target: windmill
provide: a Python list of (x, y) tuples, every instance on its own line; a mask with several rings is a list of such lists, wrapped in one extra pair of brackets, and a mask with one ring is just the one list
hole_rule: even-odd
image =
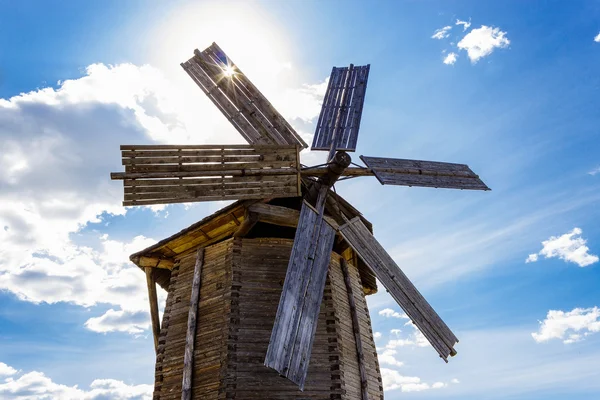
[[(370, 66), (334, 67), (329, 80), (311, 149), (328, 152), (326, 165), (304, 166), (300, 161), (300, 151), (308, 146), (303, 140), (216, 43), (203, 51), (195, 50), (193, 57), (181, 64), (183, 68), (249, 144), (243, 145), (121, 145), (124, 173), (112, 173), (110, 178), (124, 181), (124, 205), (128, 206), (223, 200), (302, 198), (292, 249), (263, 364), (304, 389), (331, 256), (336, 240), (344, 240), (383, 285), (444, 360), (456, 354), (453, 346), (459, 341), (375, 238), (360, 216), (349, 217), (341, 208), (340, 197), (331, 190), (337, 180), (373, 175), (381, 184), (479, 190), (490, 190), (467, 165), (438, 162), (361, 156), (364, 167), (352, 163), (348, 153), (356, 150), (358, 135)], [(193, 288), (184, 362), (189, 365), (194, 343), (190, 336), (195, 323), (198, 294)], [(255, 213), (248, 213), (233, 236), (248, 232), (258, 220)], [(184, 371), (182, 391), (190, 394), (190, 373)], [(158, 346), (158, 313), (153, 311), (153, 326), (156, 346)], [(143, 267), (141, 257), (152, 259), (141, 253), (131, 256)], [(156, 267), (167, 261), (155, 258)], [(195, 272), (193, 287), (198, 286)]]

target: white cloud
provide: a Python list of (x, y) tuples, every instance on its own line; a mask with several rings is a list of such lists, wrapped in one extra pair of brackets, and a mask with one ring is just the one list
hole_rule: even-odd
[(380, 364), (385, 364), (399, 367), (403, 365), (404, 363), (396, 359), (395, 356), (397, 354), (396, 350), (390, 349), (384, 349), (380, 354), (378, 351), (378, 360)]
[(406, 346), (427, 347), (429, 346), (429, 342), (421, 332), (416, 325), (409, 321), (404, 326), (411, 326), (414, 330), (414, 332), (401, 338), (401, 330), (397, 329), (393, 329), (390, 331), (392, 335), (395, 335), (399, 339), (390, 339), (386, 346), (385, 345), (386, 349), (393, 349)]
[(139, 334), (150, 327), (150, 321), (148, 312), (146, 311), (119, 310), (109, 309), (106, 313), (99, 317), (94, 317), (87, 320), (84, 326), (93, 331), (103, 333), (120, 331), (135, 334)]
[(453, 378), (451, 381), (451, 383), (456, 384), (460, 383), (460, 382), (457, 378)]
[(375, 340), (376, 339), (381, 338), (382, 336), (381, 332), (374, 332), (373, 336)]
[(483, 25), (479, 28), (472, 30), (459, 41), (457, 45), (459, 49), (466, 50), (469, 57), (472, 63), (475, 63), (482, 58), (488, 56), (497, 48), (506, 48), (510, 43), (509, 39), (505, 37), (506, 33), (502, 31), (498, 28), (494, 28)]
[(384, 391), (391, 391), (400, 389), (403, 392), (414, 392), (432, 389), (438, 389), (446, 387), (448, 384), (441, 382), (436, 382), (433, 384), (429, 384), (421, 381), (420, 377), (413, 377), (401, 375), (398, 371), (386, 368), (381, 368), (381, 372)]
[[(121, 381), (110, 379), (98, 379), (93, 381), (90, 385), (89, 390), (83, 390), (76, 386), (69, 386), (56, 383), (42, 373), (43, 372), (33, 371), (21, 375), (16, 378), (7, 378), (0, 385), (0, 396), (2, 399), (23, 400), (51, 400), (55, 399), (68, 400), (150, 400), (152, 395), (153, 385), (128, 385)], [(0, 365), (6, 365), (1, 362)]]
[(469, 21), (462, 21), (458, 19), (456, 21), (456, 25), (463, 25), (463, 32), (467, 30), (471, 25), (471, 21), (469, 18)]
[(600, 332), (600, 308), (595, 307), (585, 309), (577, 308), (567, 312), (556, 310), (549, 310), (545, 320), (540, 322), (540, 327), (538, 332), (532, 333), (534, 340), (539, 343), (548, 341), (552, 339), (560, 339), (566, 344), (572, 343), (583, 340), (587, 336), (591, 334)]
[(449, 32), (452, 28), (452, 26), (445, 26), (445, 27), (438, 29), (435, 31), (431, 38), (434, 39), (439, 39), (437, 40), (443, 39), (449, 37)]
[(0, 362), (0, 376), (7, 377), (5, 376), (10, 376), (16, 374), (18, 371), (10, 366), (4, 363)]
[(594, 37), (594, 41), (600, 43), (600, 33), (597, 33), (599, 34)]
[(589, 175), (595, 176), (595, 175), (600, 173), (600, 166), (597, 167), (588, 172)]
[(574, 263), (582, 267), (598, 262), (599, 258), (595, 255), (589, 253), (589, 249), (586, 245), (586, 240), (580, 237), (582, 230), (576, 227), (570, 232), (557, 237), (553, 236), (547, 240), (542, 242), (543, 248), (536, 254), (530, 254), (525, 262), (535, 262), (539, 259), (538, 255), (548, 258), (557, 257), (565, 261)]
[[(121, 143), (225, 143), (242, 142), (241, 137), (193, 82), (180, 71), (180, 76), (185, 78), (180, 86), (165, 78), (161, 71), (148, 65), (139, 67), (131, 64), (112, 66), (94, 64), (86, 68), (83, 78), (61, 81), (57, 88), (45, 88), (5, 99), (0, 99), (0, 167), (5, 173), (0, 175), (0, 289), (10, 291), (23, 301), (52, 303), (67, 302), (84, 307), (105, 304), (117, 306), (101, 316), (93, 316), (85, 326), (98, 332), (121, 331), (136, 333), (148, 326), (140, 321), (147, 308), (147, 298), (144, 275), (128, 261), (129, 254), (153, 244), (154, 240), (141, 236), (121, 241), (111, 240), (99, 234), (95, 243), (82, 246), (76, 243), (78, 233), (90, 223), (99, 223), (105, 215), (127, 215), (122, 205), (122, 183), (110, 181), (109, 172), (122, 170), (118, 148)], [(297, 118), (309, 120), (318, 114), (324, 88), (322, 84), (306, 85), (296, 90), (288, 85), (280, 88), (286, 93)], [(198, 136), (197, 132), (212, 132), (212, 136)], [(159, 300), (164, 300), (165, 293), (159, 289)]]
[(395, 318), (408, 319), (408, 317), (405, 313), (401, 313), (397, 312), (390, 308), (385, 308), (387, 309), (380, 310), (378, 314), (385, 317), (390, 318), (390, 317)]
[(444, 64), (449, 65), (454, 65), (457, 60), (458, 56), (456, 53), (452, 52), (451, 52), (447, 54), (443, 61)]
[(529, 254), (526, 260), (524, 261), (527, 263), (533, 262), (537, 262), (539, 257), (538, 256), (538, 255), (534, 253), (535, 254)]

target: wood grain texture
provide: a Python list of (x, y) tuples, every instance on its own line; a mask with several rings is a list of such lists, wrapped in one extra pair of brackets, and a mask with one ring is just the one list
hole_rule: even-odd
[(199, 248), (197, 252), (192, 283), (187, 326), (185, 350), (184, 351), (184, 361), (182, 385), (182, 393), (181, 400), (192, 400), (192, 383), (194, 363), (194, 352), (196, 325), (201, 279), (201, 273), (204, 260), (204, 248)]
[(459, 341), (456, 337), (392, 259), (357, 217), (340, 227), (341, 234), (356, 252), (373, 271), (379, 280), (389, 292), (394, 299), (403, 309), (443, 359), (447, 361), (448, 356), (454, 356), (456, 352), (453, 347)]
[(171, 148), (171, 146), (143, 146), (141, 150), (130, 145), (122, 146), (123, 162), (125, 166), (125, 173), (111, 173), (111, 179), (124, 179), (124, 200), (123, 204), (127, 206), (238, 199), (256, 199), (298, 196), (299, 162), (298, 148), (294, 146), (229, 146), (225, 145)]
[(147, 282), (148, 295), (149, 301), (153, 335), (155, 348), (155, 352), (159, 351), (158, 350), (158, 346), (160, 331), (160, 325), (158, 309), (158, 303), (157, 298), (156, 285), (153, 274), (155, 269), (152, 267), (145, 267), (146, 278)]
[(263, 144), (296, 145), (302, 148), (308, 147), (302, 139), (264, 96), (223, 51), (215, 42), (214, 43), (203, 51), (195, 50), (193, 57), (181, 64), (181, 66), (232, 124), (249, 144)]
[(329, 150), (334, 143), (334, 150), (355, 151), (360, 124), (370, 65), (338, 68), (334, 67), (332, 71), (320, 114), (317, 123), (312, 145), (312, 150)]
[(275, 370), (303, 388), (305, 381), (313, 342), (317, 316), (323, 293), (327, 271), (335, 233), (332, 227), (325, 221), (310, 207), (304, 202), (301, 211), (293, 248), (288, 265), (288, 269), (265, 361), (265, 365)]
[(490, 190), (472, 170), (465, 164), (400, 159), (384, 158), (361, 156), (361, 159), (375, 175), (382, 184), (444, 188), (479, 190)]
[(342, 257), (340, 260), (340, 265), (346, 287), (352, 323), (352, 329), (354, 334), (360, 378), (361, 400), (368, 400), (368, 380), (366, 370), (360, 326), (355, 302), (351, 279), (346, 260)]

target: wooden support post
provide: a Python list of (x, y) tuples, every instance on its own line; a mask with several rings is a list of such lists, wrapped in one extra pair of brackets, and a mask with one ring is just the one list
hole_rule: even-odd
[(336, 182), (350, 164), (351, 162), (351, 157), (345, 152), (341, 151), (337, 152), (327, 167), (327, 173), (320, 177), (309, 189), (306, 195), (306, 199), (309, 203), (314, 204), (319, 213), (323, 204), (317, 199), (320, 197), (324, 205), (327, 192), (332, 185)]
[(192, 387), (193, 365), (195, 338), (197, 315), (201, 278), (201, 274), (204, 258), (204, 248), (199, 248), (197, 254), (194, 271), (189, 309), (184, 357), (184, 362), (182, 388), (182, 400), (191, 400), (192, 396)]
[(257, 214), (247, 210), (245, 217), (242, 223), (238, 227), (236, 231), (234, 232), (233, 237), (244, 237), (256, 224), (260, 220)]
[(147, 280), (148, 293), (152, 326), (153, 335), (154, 339), (155, 351), (156, 353), (158, 350), (158, 342), (160, 331), (160, 327), (156, 286), (153, 273), (154, 271), (154, 267), (145, 267), (145, 271)]
[(364, 358), (362, 342), (360, 331), (360, 327), (352, 288), (351, 281), (346, 261), (343, 257), (341, 257), (340, 264), (344, 277), (352, 320), (352, 323), (356, 346), (361, 383), (361, 391), (362, 395), (361, 400), (368, 400), (368, 392), (367, 381), (368, 383), (364, 362)]

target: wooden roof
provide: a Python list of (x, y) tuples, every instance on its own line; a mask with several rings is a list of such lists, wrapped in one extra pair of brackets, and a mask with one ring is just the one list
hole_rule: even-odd
[[(248, 218), (248, 208), (259, 208), (261, 204), (275, 204), (277, 209), (289, 209), (290, 214), (298, 211), (301, 203), (301, 197), (267, 200), (239, 200), (219, 210), (175, 234), (170, 236), (147, 248), (131, 255), (130, 260), (140, 268), (149, 267), (156, 267), (155, 276), (156, 282), (165, 289), (169, 287), (170, 271), (176, 260), (202, 246), (208, 246), (233, 236), (240, 228)], [(330, 192), (330, 197), (338, 199), (335, 207), (349, 219), (360, 217), (364, 224), (372, 231), (372, 224), (362, 216), (363, 215), (349, 203), (342, 198)], [(371, 294), (377, 291), (375, 276), (362, 261), (358, 260), (357, 264), (366, 294)], [(275, 217), (263, 221), (267, 224), (285, 227), (296, 227), (293, 223)], [(340, 252), (348, 248), (340, 235), (336, 244), (336, 249)]]

